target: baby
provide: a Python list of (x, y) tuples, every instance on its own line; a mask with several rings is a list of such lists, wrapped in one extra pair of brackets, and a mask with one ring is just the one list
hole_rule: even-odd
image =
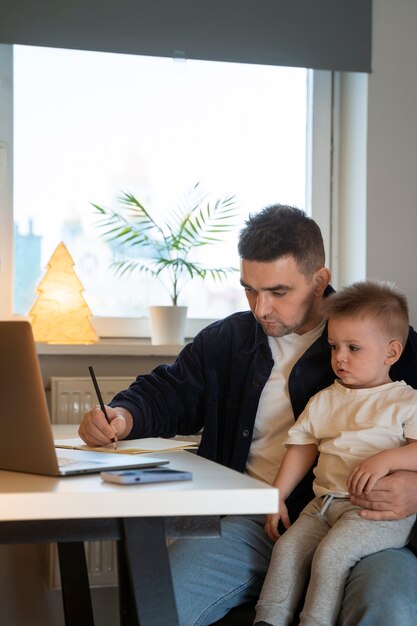
[[(269, 568), (256, 609), (255, 625), (260, 626), (279, 626), (290, 625), (308, 587), (300, 622), (304, 626), (330, 626), (335, 624), (339, 614), (346, 580), (352, 567), (363, 557), (386, 548), (399, 548), (407, 543), (416, 516), (399, 520), (377, 521), (367, 520), (365, 510), (351, 504), (349, 494), (369, 493), (380, 478), (395, 470), (417, 470), (417, 392), (403, 381), (392, 382), (389, 375), (390, 368), (399, 358), (408, 335), (408, 309), (405, 297), (394, 288), (385, 283), (362, 282), (351, 285), (325, 299), (324, 312), (328, 320), (328, 340), (331, 352), (332, 367), (337, 377), (335, 383), (314, 396), (289, 432), (285, 444), (288, 448), (273, 485), (279, 488), (279, 514), (267, 515), (265, 530), (271, 539), (276, 540)], [(315, 497), (305, 508), (296, 522), (290, 526), (285, 500), (318, 458), (313, 486)], [(288, 530), (280, 539), (277, 527), (280, 519)]]

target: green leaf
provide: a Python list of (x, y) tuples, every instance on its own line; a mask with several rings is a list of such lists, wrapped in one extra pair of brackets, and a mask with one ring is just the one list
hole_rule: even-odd
[[(209, 275), (215, 280), (220, 280), (237, 268), (207, 268), (189, 260), (188, 256), (193, 248), (212, 245), (220, 241), (226, 233), (236, 228), (236, 220), (239, 214), (235, 196), (231, 195), (216, 199), (214, 203), (207, 201), (207, 194), (202, 191), (200, 182), (197, 182), (175, 207), (171, 209), (164, 224), (159, 224), (156, 219), (133, 194), (126, 191), (121, 192), (118, 200), (122, 208), (117, 211), (91, 203), (99, 217), (96, 224), (105, 240), (116, 243), (126, 255), (125, 259), (113, 262), (112, 267), (119, 275), (125, 275), (135, 272), (148, 274), (158, 279), (169, 292), (172, 302), (176, 304), (180, 292), (187, 281), (197, 278), (204, 280)], [(139, 260), (129, 255), (133, 248), (143, 247), (147, 258)]]

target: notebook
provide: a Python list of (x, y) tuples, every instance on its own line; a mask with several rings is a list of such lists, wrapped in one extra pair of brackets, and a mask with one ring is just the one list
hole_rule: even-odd
[(28, 321), (0, 321), (0, 422), (1, 426), (0, 447), (0, 469), (55, 476), (64, 476), (130, 468), (154, 467), (167, 464), (168, 460), (163, 460), (144, 455), (118, 454), (68, 449), (56, 454), (38, 358), (31, 326)]

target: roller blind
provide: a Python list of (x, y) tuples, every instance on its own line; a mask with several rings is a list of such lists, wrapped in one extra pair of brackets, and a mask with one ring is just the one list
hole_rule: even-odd
[(42, 46), (224, 61), (280, 65), (346, 71), (371, 72), (371, 32), (372, 0), (17, 0), (0, 0), (0, 43), (13, 43)]

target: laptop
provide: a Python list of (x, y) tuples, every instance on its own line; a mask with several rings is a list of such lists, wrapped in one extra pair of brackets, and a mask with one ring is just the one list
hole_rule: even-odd
[(53, 476), (67, 476), (81, 474), (99, 473), (103, 471), (137, 468), (154, 467), (167, 464), (169, 461), (142, 455), (129, 455), (78, 450), (59, 450), (59, 455), (55, 448), (38, 358), (31, 326), (28, 321), (0, 321), (0, 422), (1, 426), (0, 447), (0, 469), (25, 472)]

